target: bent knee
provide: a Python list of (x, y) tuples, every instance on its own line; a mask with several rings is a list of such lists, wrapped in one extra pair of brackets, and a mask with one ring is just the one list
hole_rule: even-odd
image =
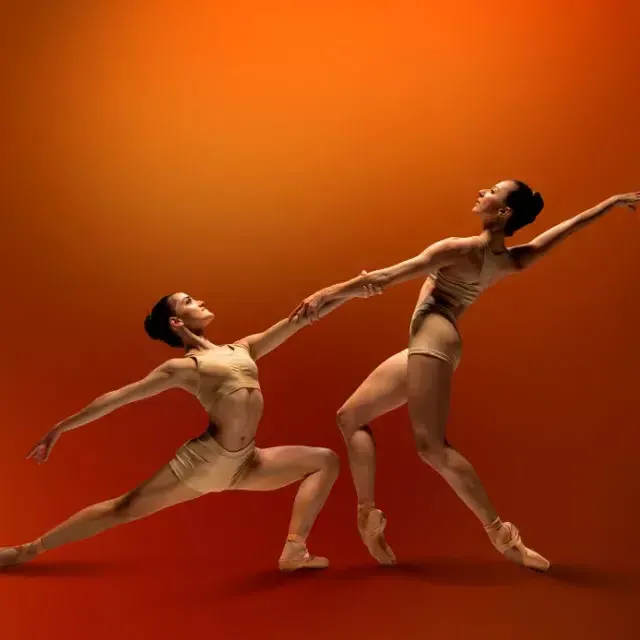
[(421, 459), (435, 469), (440, 469), (444, 467), (446, 463), (446, 448), (443, 442), (419, 438), (416, 441), (416, 447), (418, 455)]
[(343, 405), (338, 411), (336, 415), (336, 421), (339, 429), (345, 438), (349, 438), (360, 428), (365, 426), (362, 421), (357, 419), (357, 415), (355, 409), (351, 408), (347, 405)]
[(318, 452), (319, 458), (319, 465), (321, 469), (332, 475), (337, 476), (340, 469), (340, 458), (333, 450), (326, 448), (320, 448)]

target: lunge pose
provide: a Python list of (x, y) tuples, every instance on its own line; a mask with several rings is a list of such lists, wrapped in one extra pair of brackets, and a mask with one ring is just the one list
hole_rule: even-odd
[[(35, 445), (28, 457), (44, 463), (61, 435), (95, 420), (129, 403), (153, 396), (171, 388), (180, 388), (196, 396), (208, 414), (209, 425), (206, 431), (179, 448), (174, 458), (154, 475), (127, 494), (90, 506), (30, 543), (0, 549), (0, 567), (27, 561), (46, 551), (93, 536), (115, 526), (143, 518), (163, 509), (214, 492), (229, 490), (271, 491), (300, 481), (289, 526), (289, 532), (278, 563), (284, 572), (304, 568), (325, 568), (328, 564), (328, 559), (310, 555), (306, 546), (307, 537), (338, 475), (339, 461), (335, 453), (329, 449), (304, 446), (284, 446), (262, 449), (255, 447), (254, 438), (264, 408), (256, 361), (282, 344), (306, 323), (294, 324), (284, 319), (265, 331), (228, 344), (214, 344), (205, 337), (204, 330), (215, 317), (203, 303), (184, 293), (176, 293), (160, 299), (143, 323), (148, 336), (185, 351), (185, 355), (168, 360), (139, 381), (102, 395), (76, 414), (62, 421)], [(341, 303), (324, 307), (328, 312)]]
[(507, 180), (481, 191), (473, 209), (483, 222), (480, 236), (447, 239), (434, 243), (417, 256), (390, 267), (374, 271), (318, 291), (299, 304), (289, 317), (294, 321), (315, 320), (325, 307), (353, 297), (364, 287), (370, 292), (381, 293), (385, 288), (416, 278), (427, 276), (410, 322), (409, 348), (390, 357), (375, 369), (338, 411), (338, 424), (346, 441), (350, 467), (358, 498), (358, 525), (361, 536), (373, 557), (383, 564), (394, 564), (395, 555), (384, 539), (386, 517), (375, 505), (374, 489), (375, 471), (375, 447), (369, 424), (376, 418), (407, 403), (418, 453), (422, 460), (438, 472), (480, 521), (496, 549), (515, 562), (537, 570), (547, 570), (549, 561), (525, 546), (515, 525), (500, 519), (471, 464), (445, 438), (452, 376), (461, 357), (461, 340), (458, 331), (458, 319), (483, 291), (507, 275), (519, 272), (537, 261), (570, 235), (591, 223), (618, 205), (633, 207), (640, 199), (640, 192), (614, 196), (544, 232), (529, 243), (507, 248), (504, 239), (534, 221), (543, 207), (543, 197), (521, 181)]

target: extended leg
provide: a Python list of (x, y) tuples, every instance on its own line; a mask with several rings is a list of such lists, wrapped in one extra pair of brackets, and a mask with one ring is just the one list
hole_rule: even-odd
[(451, 381), (453, 366), (448, 362), (432, 356), (414, 353), (409, 356), (408, 376), (409, 410), (418, 452), (421, 458), (443, 477), (461, 499), (483, 524), (494, 546), (511, 560), (535, 569), (546, 570), (550, 564), (537, 553), (524, 547), (516, 528), (511, 523), (502, 523), (490, 501), (472, 465), (445, 441), (445, 430), (449, 409)]
[(179, 482), (167, 464), (151, 478), (132, 491), (120, 497), (92, 505), (82, 510), (35, 541), (24, 545), (0, 549), (0, 567), (21, 563), (32, 559), (41, 553), (63, 545), (89, 538), (115, 526), (143, 518), (163, 509), (200, 496), (201, 495)]

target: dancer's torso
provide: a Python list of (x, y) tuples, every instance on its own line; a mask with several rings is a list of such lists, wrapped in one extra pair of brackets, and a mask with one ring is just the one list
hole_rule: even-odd
[(429, 275), (421, 291), (412, 319), (412, 326), (420, 318), (431, 312), (441, 313), (454, 324), (464, 311), (469, 308), (482, 292), (513, 271), (513, 260), (508, 250), (498, 254), (493, 253), (482, 238), (478, 238), (478, 249), (469, 252), (468, 259), (462, 260), (457, 264), (441, 269)]
[(263, 399), (259, 383), (257, 365), (244, 345), (236, 343), (211, 347), (207, 350), (190, 353), (186, 356), (196, 361), (196, 370), (187, 388), (198, 398), (209, 416), (210, 430), (218, 442), (227, 450), (239, 450), (253, 440), (263, 411)]

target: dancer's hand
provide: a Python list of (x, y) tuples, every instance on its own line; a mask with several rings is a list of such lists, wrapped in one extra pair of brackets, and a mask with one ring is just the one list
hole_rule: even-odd
[(333, 301), (333, 293), (330, 286), (313, 294), (304, 299), (294, 310), (290, 315), (289, 319), (297, 322), (301, 320), (307, 320), (313, 322), (318, 320), (321, 309), (326, 305)]
[(61, 433), (58, 429), (54, 427), (34, 446), (26, 457), (29, 459), (33, 459), (39, 464), (47, 461), (50, 455), (51, 450), (59, 438)]
[[(383, 292), (382, 287), (377, 285), (370, 284), (362, 286), (362, 292), (357, 296), (363, 298), (367, 298), (376, 295), (381, 295)], [(367, 275), (368, 272), (365, 270), (363, 270), (360, 275)]]
[(640, 202), (640, 191), (614, 196), (617, 205), (622, 206), (628, 207), (631, 211), (635, 211), (638, 202)]
[[(289, 316), (289, 320), (297, 322), (306, 319), (312, 322), (317, 321), (323, 308), (339, 299), (333, 287), (327, 287), (313, 294), (302, 301)], [(369, 284), (371, 285), (364, 285), (359, 293), (355, 297), (367, 298), (376, 295), (382, 294), (382, 289), (380, 286)], [(366, 275), (367, 271), (362, 271), (360, 275)]]

